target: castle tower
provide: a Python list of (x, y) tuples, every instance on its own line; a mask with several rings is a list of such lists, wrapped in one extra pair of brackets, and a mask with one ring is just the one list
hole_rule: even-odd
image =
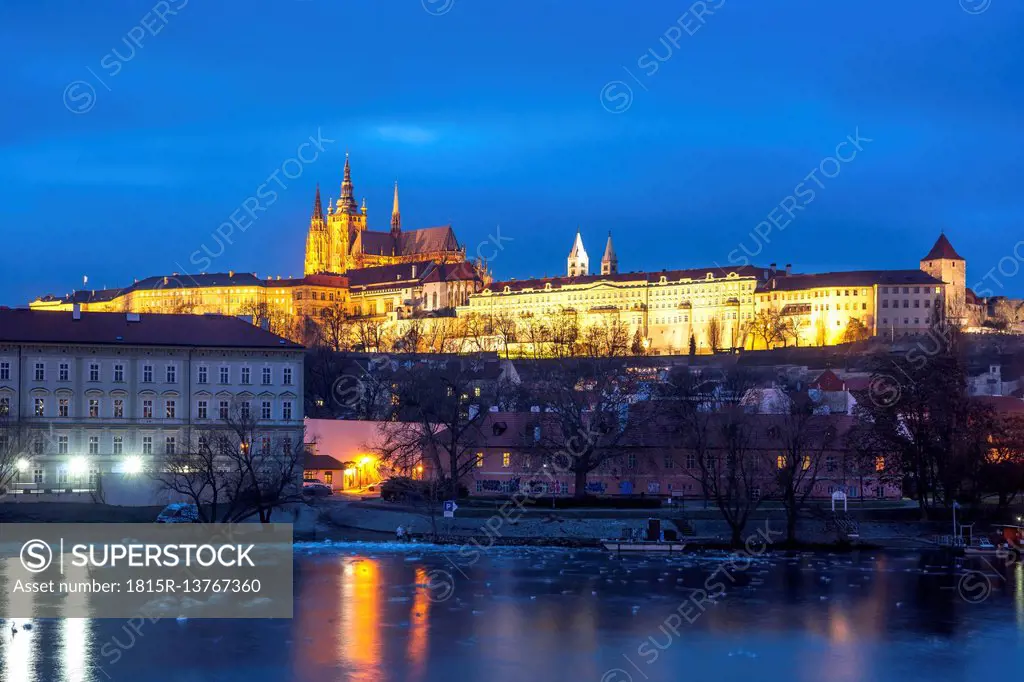
[(966, 301), (966, 262), (955, 250), (945, 235), (941, 233), (931, 250), (920, 262), (920, 269), (928, 274), (945, 282), (946, 315), (952, 322), (963, 323), (967, 318)]
[(575, 240), (567, 260), (567, 276), (572, 277), (589, 275), (589, 258), (583, 244), (581, 235), (579, 229), (577, 229)]
[(615, 253), (612, 241), (611, 231), (609, 231), (606, 247), (604, 254), (601, 261), (601, 275), (617, 274), (618, 270), (617, 257)]
[(391, 233), (396, 236), (401, 232), (401, 222), (399, 206), (399, 197), (398, 184), (396, 180), (394, 190), (393, 208), (391, 220)]
[(317, 184), (313, 211), (307, 238), (306, 247), (304, 271), (306, 275), (316, 274), (329, 271), (330, 263), (330, 238), (322, 207), (319, 186)]
[(337, 200), (336, 207), (328, 216), (327, 223), (330, 243), (329, 256), (329, 271), (338, 274), (343, 274), (349, 269), (353, 267), (358, 255), (351, 252), (351, 246), (357, 233), (366, 229), (367, 219), (365, 207), (361, 208), (355, 201), (349, 160), (347, 152), (341, 187), (341, 197)]

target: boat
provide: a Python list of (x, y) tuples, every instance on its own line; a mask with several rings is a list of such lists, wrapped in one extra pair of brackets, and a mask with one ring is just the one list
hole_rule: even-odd
[(662, 541), (641, 541), (619, 540), (604, 540), (602, 543), (605, 549), (618, 553), (640, 553), (647, 554), (678, 553), (683, 551), (687, 544), (682, 542)]

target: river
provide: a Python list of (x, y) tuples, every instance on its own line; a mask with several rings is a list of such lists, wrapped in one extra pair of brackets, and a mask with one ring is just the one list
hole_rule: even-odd
[(1024, 648), (1024, 575), (1020, 565), (994, 559), (946, 560), (916, 553), (778, 554), (732, 562), (717, 555), (687, 555), (671, 558), (621, 558), (598, 551), (498, 547), (469, 557), (452, 549), (348, 543), (296, 546), (294, 620), (263, 621), (174, 620), (134, 622), (78, 619), (25, 621), (0, 623), (0, 679), (4, 682), (101, 682), (108, 680), (159, 682), (421, 682), (558, 680), (616, 682), (695, 680), (898, 681), (988, 680), (1015, 674), (1017, 657)]

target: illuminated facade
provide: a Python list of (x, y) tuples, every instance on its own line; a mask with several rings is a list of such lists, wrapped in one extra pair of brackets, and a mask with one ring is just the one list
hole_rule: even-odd
[[(547, 354), (537, 348), (542, 339), (558, 337), (558, 327), (572, 326), (583, 336), (586, 330), (620, 327), (631, 341), (639, 339), (645, 352), (664, 354), (699, 352), (736, 348), (833, 345), (878, 335), (895, 336), (924, 333), (944, 314), (948, 294), (964, 300), (965, 265), (943, 235), (916, 270), (873, 270), (795, 275), (791, 269), (763, 268), (750, 266), (627, 273), (618, 273), (618, 261), (609, 235), (599, 275), (591, 275), (583, 240), (578, 231), (567, 261), (567, 277), (491, 282), (457, 311), (460, 315), (509, 320), (514, 328), (512, 347), (523, 354)], [(632, 343), (624, 353), (637, 351)]]
[(65, 312), (53, 314), (27, 310), (0, 310), (0, 437), (21, 440), (13, 489), (18, 492), (81, 491), (95, 489), (98, 474), (141, 474), (163, 455), (186, 451), (195, 430), (223, 426), (222, 414), (238, 406), (258, 420), (260, 434), (287, 449), (302, 446), (304, 409), (303, 347), (227, 316), (161, 315)]
[(403, 232), (396, 184), (389, 232), (368, 230), (365, 200), (360, 208), (354, 200), (350, 163), (346, 157), (340, 199), (324, 213), (318, 186), (306, 242), (304, 278), (260, 278), (254, 273), (200, 273), (150, 277), (123, 288), (97, 291), (76, 291), (64, 297), (44, 296), (30, 303), (31, 310), (70, 311), (76, 306), (86, 312), (217, 314), (251, 317), (278, 333), (298, 337), (303, 319), (326, 317), (328, 309), (348, 317), (373, 317), (388, 321), (436, 312), (466, 303), (470, 294), (482, 289), (484, 269), (466, 261), (464, 248), (460, 246), (450, 225)]
[(428, 261), (444, 264), (466, 261), (465, 249), (459, 245), (450, 225), (402, 231), (399, 203), (398, 184), (395, 184), (390, 230), (386, 232), (369, 230), (367, 226), (367, 211), (365, 199), (360, 207), (354, 199), (350, 164), (346, 155), (340, 198), (333, 207), (329, 201), (326, 216), (322, 209), (320, 191), (317, 187), (306, 245), (305, 274), (344, 274), (352, 270), (377, 266)]

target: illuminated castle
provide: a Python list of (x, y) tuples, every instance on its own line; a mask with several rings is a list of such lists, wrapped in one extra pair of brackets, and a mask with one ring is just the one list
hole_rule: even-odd
[(354, 199), (350, 163), (346, 155), (340, 198), (333, 207), (329, 203), (325, 217), (318, 185), (306, 244), (305, 275), (328, 274), (340, 275), (352, 270), (376, 266), (428, 261), (440, 264), (459, 263), (466, 260), (465, 249), (460, 247), (450, 225), (402, 231), (398, 187), (395, 183), (393, 207), (389, 232), (375, 231), (367, 229), (367, 209), (364, 201), (359, 207)]

